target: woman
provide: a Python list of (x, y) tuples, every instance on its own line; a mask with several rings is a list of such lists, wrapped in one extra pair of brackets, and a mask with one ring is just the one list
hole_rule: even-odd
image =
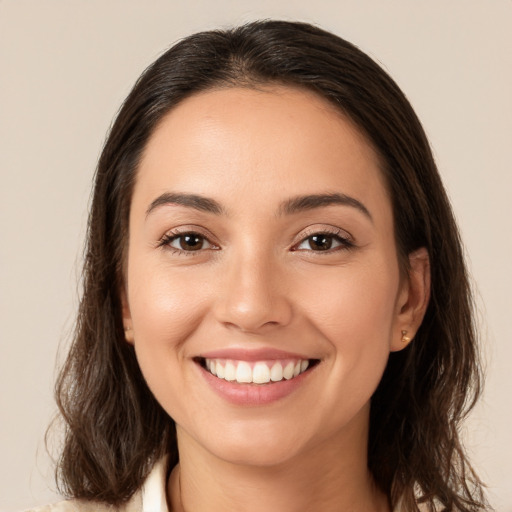
[(67, 430), (58, 470), (62, 491), (74, 500), (57, 505), (57, 510), (165, 510), (194, 512), (224, 510), (335, 511), (487, 510), (480, 483), (468, 462), (458, 436), (458, 427), (479, 394), (479, 371), (470, 292), (457, 229), (424, 132), (409, 103), (393, 81), (372, 60), (345, 40), (306, 24), (266, 20), (231, 30), (196, 34), (175, 45), (146, 70), (123, 105), (99, 161), (90, 219), (83, 295), (73, 345), (57, 386), (57, 397)]

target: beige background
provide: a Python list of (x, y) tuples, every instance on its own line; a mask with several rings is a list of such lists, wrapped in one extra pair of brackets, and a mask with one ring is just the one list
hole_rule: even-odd
[(262, 17), (278, 17), (318, 23), (357, 44), (383, 64), (408, 95), (426, 127), (461, 226), (478, 291), (489, 376), (484, 399), (468, 424), (468, 442), (477, 467), (489, 485), (492, 499), (498, 511), (512, 511), (512, 467), (510, 362), (512, 358), (512, 265), (510, 148), (512, 144), (512, 0), (278, 0), (260, 1), (199, 0), (186, 2), (167, 0), (0, 0), (0, 443), (0, 510), (15, 510), (53, 500), (51, 466), (43, 444), (44, 430), (54, 410), (52, 391), (58, 345), (65, 346), (77, 301), (77, 282), (92, 173), (109, 123), (139, 73), (168, 45), (193, 31), (235, 24)]

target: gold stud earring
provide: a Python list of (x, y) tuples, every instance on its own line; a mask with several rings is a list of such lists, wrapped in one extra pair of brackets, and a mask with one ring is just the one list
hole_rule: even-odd
[(401, 341), (405, 344), (409, 343), (411, 340), (411, 338), (407, 336), (408, 331), (406, 330), (402, 330), (401, 332), (402, 336)]
[(125, 332), (131, 331), (132, 329), (131, 327), (127, 326), (125, 326), (124, 329)]

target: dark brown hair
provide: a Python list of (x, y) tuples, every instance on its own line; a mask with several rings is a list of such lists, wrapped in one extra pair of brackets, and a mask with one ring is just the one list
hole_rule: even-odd
[(391, 354), (382, 380), (371, 401), (368, 465), (377, 485), (388, 495), (392, 507), (399, 503), (405, 511), (418, 511), (418, 503), (425, 503), (428, 510), (471, 511), (486, 510), (482, 488), (465, 455), (459, 437), (459, 425), (476, 400), (481, 389), (471, 295), (457, 227), (424, 132), (410, 104), (393, 80), (370, 58), (353, 45), (336, 36), (311, 25), (279, 21), (263, 21), (224, 31), (213, 31), (194, 34), (169, 49), (144, 72), (125, 101), (110, 132), (98, 164), (89, 223), (83, 282), (83, 291), (73, 344), (57, 384), (57, 400), (66, 425), (65, 442), (57, 470), (62, 491), (71, 496), (117, 504), (126, 501), (139, 487), (159, 456), (170, 452), (172, 464), (178, 460), (174, 424), (149, 391), (139, 369), (132, 346), (124, 341), (120, 299), (131, 195), (140, 157), (159, 120), (183, 99), (202, 90), (221, 87), (255, 87), (275, 83), (305, 88), (328, 100), (355, 123), (377, 151), (390, 193), (394, 214), (397, 249), (405, 272), (408, 253), (425, 246), (430, 256), (432, 288), (426, 316), (413, 342), (404, 350)]

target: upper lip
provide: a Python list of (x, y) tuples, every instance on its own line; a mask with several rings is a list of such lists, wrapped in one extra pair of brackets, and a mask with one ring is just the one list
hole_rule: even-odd
[(199, 357), (207, 359), (225, 359), (245, 361), (279, 360), (284, 359), (288, 359), (309, 360), (311, 358), (304, 355), (271, 348), (250, 349), (234, 348), (228, 348), (224, 349), (219, 349), (200, 354)]

